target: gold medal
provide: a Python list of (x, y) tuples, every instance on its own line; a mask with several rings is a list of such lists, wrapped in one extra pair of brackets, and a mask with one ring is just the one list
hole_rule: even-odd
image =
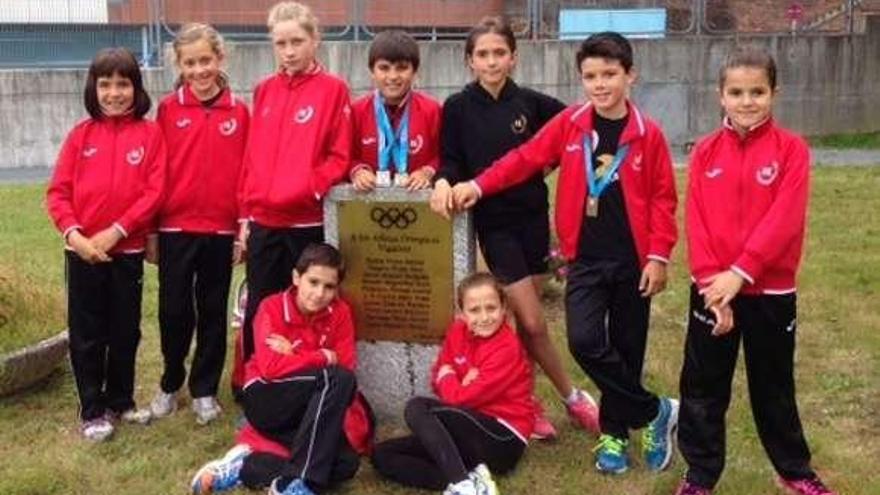
[(586, 209), (586, 216), (594, 218), (598, 217), (599, 201), (597, 197), (592, 196), (588, 196), (585, 211)]
[(597, 179), (604, 177), (611, 167), (613, 163), (614, 156), (609, 154), (604, 154), (597, 157), (597, 161), (599, 165), (595, 169), (595, 175)]

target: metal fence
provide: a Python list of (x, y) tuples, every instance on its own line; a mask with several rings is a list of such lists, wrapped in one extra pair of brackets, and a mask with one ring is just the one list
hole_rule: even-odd
[[(744, 33), (790, 33), (795, 35), (818, 33), (849, 33), (857, 29), (866, 12), (880, 13), (880, 1), (876, 0), (300, 0), (312, 7), (320, 21), (324, 40), (369, 40), (377, 31), (393, 27), (405, 29), (419, 39), (433, 40), (463, 37), (471, 25), (485, 15), (504, 15), (510, 20), (518, 36), (533, 39), (578, 39), (598, 30), (616, 30), (633, 37), (711, 36)], [(68, 0), (0, 0), (0, 67), (57, 66), (85, 66), (94, 52), (102, 46), (123, 45), (137, 52), (145, 65), (162, 64), (161, 46), (172, 38), (177, 28), (185, 22), (198, 21), (212, 23), (230, 40), (263, 40), (266, 36), (266, 13), (277, 0)]]

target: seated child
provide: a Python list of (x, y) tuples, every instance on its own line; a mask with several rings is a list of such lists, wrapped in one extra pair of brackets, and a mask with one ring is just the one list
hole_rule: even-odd
[(293, 271), (293, 285), (285, 291), (268, 297), (260, 303), (254, 322), (255, 353), (246, 364), (243, 394), (243, 408), (248, 424), (239, 434), (236, 445), (223, 458), (208, 463), (199, 470), (192, 482), (193, 493), (202, 494), (230, 489), (241, 483), (254, 488), (270, 485), (269, 493), (277, 495), (307, 495), (354, 476), (359, 462), (357, 452), (365, 453), (371, 429), (370, 412), (361, 398), (356, 401), (354, 324), (350, 305), (337, 295), (344, 271), (340, 253), (329, 244), (311, 244), (303, 251)]
[(390, 186), (390, 173), (394, 171), (394, 184), (412, 190), (428, 188), (438, 166), (441, 105), (428, 96), (412, 89), (420, 61), (418, 45), (410, 35), (401, 31), (392, 30), (379, 33), (371, 43), (368, 56), (368, 66), (376, 90), (356, 100), (352, 105), (354, 133), (353, 142), (352, 167), (349, 175), (355, 189), (359, 191), (370, 191), (378, 185)]
[(476, 273), (466, 278), (459, 286), (457, 295), (460, 317), (451, 324), (432, 372), (432, 384), (439, 399), (416, 397), (409, 401), (405, 410), (405, 421), (412, 431), (411, 435), (382, 442), (375, 446), (372, 461), (378, 474), (408, 486), (441, 491), (449, 495), (498, 494), (490, 472), (504, 473), (513, 469), (523, 454), (534, 425), (533, 379), (530, 362), (516, 332), (506, 320), (507, 307), (501, 284), (489, 273)]

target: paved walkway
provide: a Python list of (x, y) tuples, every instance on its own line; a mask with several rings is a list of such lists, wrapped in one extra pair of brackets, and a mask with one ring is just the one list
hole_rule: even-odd
[[(823, 149), (813, 149), (813, 161), (818, 166), (880, 166), (880, 149), (872, 150), (846, 149)], [(52, 170), (48, 167), (42, 167), (0, 168), (0, 184), (25, 184), (45, 182), (49, 179)], [(673, 154), (673, 158), (676, 168), (685, 168), (687, 163), (687, 156), (677, 149)]]

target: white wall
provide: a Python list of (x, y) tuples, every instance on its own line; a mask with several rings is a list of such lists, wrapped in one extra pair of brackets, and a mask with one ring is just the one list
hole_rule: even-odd
[(107, 0), (0, 0), (0, 23), (108, 23), (108, 13)]

